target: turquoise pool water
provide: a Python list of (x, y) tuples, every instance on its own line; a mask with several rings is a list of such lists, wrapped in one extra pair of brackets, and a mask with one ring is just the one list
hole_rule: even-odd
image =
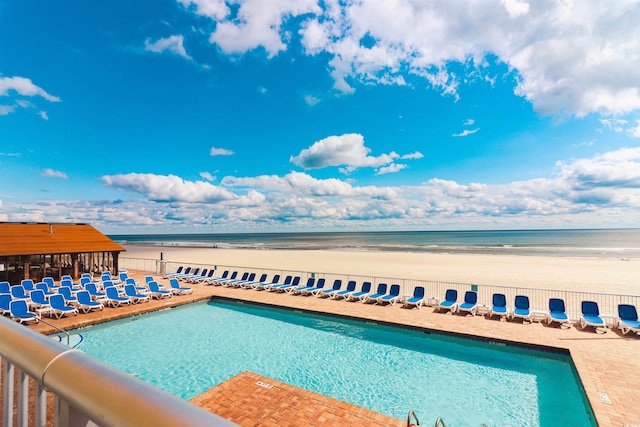
[(192, 398), (225, 380), (247, 370), (402, 419), (413, 409), (423, 424), (429, 425), (441, 416), (448, 426), (553, 426), (564, 425), (587, 426), (596, 425), (569, 356), (387, 326), (241, 303), (213, 301), (191, 305), (81, 329), (84, 340), (79, 348), (88, 354), (184, 399)]

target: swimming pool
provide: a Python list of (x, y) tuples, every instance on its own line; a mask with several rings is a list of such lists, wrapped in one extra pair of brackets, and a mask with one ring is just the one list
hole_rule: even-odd
[(387, 326), (243, 303), (213, 300), (81, 329), (84, 340), (79, 348), (88, 354), (184, 399), (189, 399), (246, 370), (250, 371), (402, 419), (413, 409), (427, 424), (442, 416), (448, 426), (507, 426), (596, 425), (569, 356)]

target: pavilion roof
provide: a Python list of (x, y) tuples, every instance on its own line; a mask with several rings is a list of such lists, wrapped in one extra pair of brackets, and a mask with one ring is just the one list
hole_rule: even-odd
[(0, 222), (0, 256), (37, 255), (102, 252), (124, 251), (124, 248), (88, 224), (76, 223), (16, 223)]

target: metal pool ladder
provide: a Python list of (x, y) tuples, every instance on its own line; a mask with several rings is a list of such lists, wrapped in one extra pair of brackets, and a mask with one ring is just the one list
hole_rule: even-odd
[[(419, 426), (420, 424), (416, 414), (413, 410), (410, 410), (407, 417), (407, 427), (415, 426)], [(442, 418), (438, 417), (435, 423), (435, 427), (446, 427), (446, 425), (442, 419)], [(415, 424), (411, 423), (412, 417), (415, 421)]]
[[(71, 337), (72, 335), (67, 331), (53, 324), (48, 322), (41, 318), (40, 317), (40, 322), (41, 322), (57, 330), (66, 336), (66, 345), (72, 348), (76, 348), (83, 340), (83, 336), (80, 334), (72, 334), (75, 336), (77, 335), (79, 338), (78, 342), (77, 342), (72, 345), (71, 344)], [(62, 336), (57, 335), (58, 338), (58, 342), (62, 342)]]

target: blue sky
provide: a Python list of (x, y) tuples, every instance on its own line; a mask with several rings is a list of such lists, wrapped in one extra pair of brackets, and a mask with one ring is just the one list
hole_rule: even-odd
[(640, 15), (640, 2), (481, 0), (460, 2), (422, 1), (154, 0), (94, 2), (74, 0), (0, 1), (0, 221), (89, 222), (105, 233), (402, 230), (640, 227)]

